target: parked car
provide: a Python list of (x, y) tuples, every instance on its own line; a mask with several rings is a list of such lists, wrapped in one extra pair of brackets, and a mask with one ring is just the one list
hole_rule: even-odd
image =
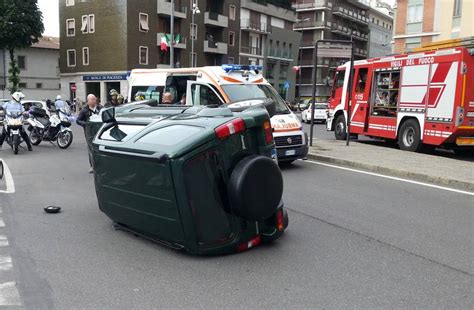
[[(325, 123), (327, 119), (327, 117), (328, 105), (324, 103), (316, 103), (315, 107), (314, 116), (314, 120), (315, 124), (316, 122)], [(311, 105), (301, 113), (302, 121), (306, 123), (310, 123), (311, 121), (312, 105)]]
[(50, 111), (50, 110), (48, 107), (46, 102), (45, 101), (35, 100), (24, 100), (21, 102), (26, 111), (28, 111), (32, 108), (30, 107), (35, 107), (40, 108), (46, 111), (47, 116), (49, 117), (51, 116)]
[[(2, 125), (5, 117), (5, 111), (3, 107), (4, 104), (10, 101), (9, 99), (0, 99), (0, 125)], [(0, 129), (1, 131), (1, 126)]]
[(175, 249), (181, 249), (194, 254), (220, 254), (244, 251), (261, 243), (274, 241), (282, 235), (288, 224), (288, 217), (282, 203), (283, 183), (281, 172), (276, 162), (276, 154), (269, 114), (266, 110), (253, 104), (243, 111), (241, 104), (234, 110), (231, 104), (227, 107), (183, 106), (156, 106), (156, 100), (148, 102), (137, 102), (118, 108), (104, 109), (99, 116), (92, 116), (86, 127), (86, 137), (93, 140), (91, 144), (96, 192), (100, 209), (114, 222), (117, 229), (129, 231)]

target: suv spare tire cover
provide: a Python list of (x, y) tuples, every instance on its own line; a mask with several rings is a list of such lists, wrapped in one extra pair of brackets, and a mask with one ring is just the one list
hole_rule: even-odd
[(229, 199), (232, 211), (236, 215), (248, 220), (263, 220), (273, 215), (276, 211), (281, 201), (283, 190), (283, 179), (279, 166), (271, 159), (264, 156), (248, 156), (243, 159), (237, 164), (232, 173), (228, 185), (228, 189)]

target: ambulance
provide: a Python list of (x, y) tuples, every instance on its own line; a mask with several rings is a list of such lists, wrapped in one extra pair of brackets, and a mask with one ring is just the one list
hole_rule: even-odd
[(289, 109), (285, 102), (262, 75), (262, 66), (248, 65), (224, 65), (194, 68), (164, 69), (138, 69), (132, 70), (128, 79), (129, 85), (128, 98), (133, 101), (137, 93), (142, 93), (144, 99), (155, 99), (161, 105), (163, 92), (171, 92), (177, 105), (182, 100), (188, 105), (205, 105), (218, 106), (231, 104), (235, 106), (244, 101), (267, 98), (273, 100), (276, 106), (276, 115), (271, 118), (271, 122), (278, 161), (284, 163), (289, 163), (297, 159), (305, 158), (308, 152), (308, 139), (297, 116)]
[[(436, 147), (443, 147), (461, 153), (471, 153), (474, 146), (474, 51), (473, 38), (461, 41), (468, 44), (444, 44), (438, 49), (432, 46), (412, 53), (358, 61), (354, 61), (353, 82), (353, 94), (348, 93), (350, 63), (339, 66), (334, 77), (329, 105), (327, 129), (335, 132), (336, 139), (346, 139), (348, 118), (350, 118), (349, 134), (370, 136), (397, 142), (401, 150), (420, 151)], [(350, 114), (348, 111), (349, 99), (351, 103)]]

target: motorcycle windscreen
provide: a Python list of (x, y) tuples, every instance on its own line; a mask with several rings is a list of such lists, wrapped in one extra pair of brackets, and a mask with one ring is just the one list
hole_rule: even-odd
[(226, 195), (226, 186), (218, 170), (218, 152), (211, 150), (193, 157), (184, 164), (183, 170), (187, 197), (193, 220), (199, 245), (209, 246), (224, 243), (231, 239), (233, 230), (232, 223), (232, 218), (230, 214), (224, 210)]

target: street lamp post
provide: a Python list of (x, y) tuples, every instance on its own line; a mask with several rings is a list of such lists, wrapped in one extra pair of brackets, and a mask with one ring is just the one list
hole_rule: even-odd
[(175, 0), (171, 0), (171, 6), (170, 25), (170, 33), (171, 31), (170, 38), (170, 68), (174, 68), (174, 14), (175, 4)]
[(192, 25), (190, 29), (191, 35), (191, 67), (195, 67), (196, 66), (194, 58), (194, 41), (195, 41), (197, 37), (197, 33), (195, 25), (195, 14), (200, 14), (200, 11), (198, 6), (197, 5), (197, 0), (196, 1), (195, 3), (193, 0), (192, 9), (192, 19), (191, 23)]

